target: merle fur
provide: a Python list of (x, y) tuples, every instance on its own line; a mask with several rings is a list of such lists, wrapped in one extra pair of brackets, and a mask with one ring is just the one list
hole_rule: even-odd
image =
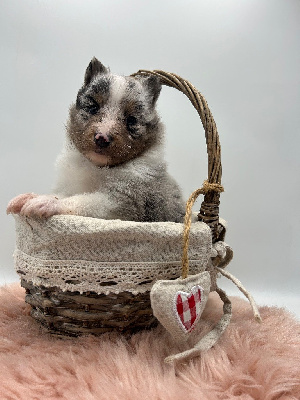
[[(113, 74), (94, 57), (86, 70), (83, 84), (78, 93), (76, 101), (70, 108), (70, 114), (67, 126), (67, 140), (66, 145), (58, 160), (58, 177), (54, 193), (59, 199), (64, 213), (76, 214), (107, 219), (117, 219), (139, 221), (169, 221), (182, 222), (185, 211), (180, 189), (177, 184), (167, 172), (161, 149), (164, 129), (155, 107), (161, 88), (160, 80), (154, 76), (145, 78), (121, 77)], [(94, 136), (103, 134), (112, 141), (104, 148), (99, 148)]]

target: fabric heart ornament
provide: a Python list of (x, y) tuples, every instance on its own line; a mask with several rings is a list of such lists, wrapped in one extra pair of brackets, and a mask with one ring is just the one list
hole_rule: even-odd
[(170, 333), (177, 341), (181, 342), (188, 339), (195, 328), (205, 307), (210, 291), (211, 282), (210, 273), (205, 271), (196, 275), (192, 275), (184, 279), (180, 278), (173, 280), (160, 280), (154, 284), (150, 293), (152, 310), (154, 315), (159, 321)]

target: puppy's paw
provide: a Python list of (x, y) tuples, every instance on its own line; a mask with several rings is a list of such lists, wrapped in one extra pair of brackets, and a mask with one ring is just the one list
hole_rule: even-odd
[(15, 214), (19, 214), (21, 211), (24, 205), (30, 200), (39, 196), (33, 193), (27, 193), (25, 194), (21, 194), (12, 199), (9, 203), (6, 210), (7, 214), (11, 214), (9, 213)]
[(61, 201), (54, 196), (46, 195), (41, 195), (43, 196), (38, 196), (30, 200), (23, 206), (21, 210), (20, 215), (29, 217), (44, 218), (48, 218), (54, 215), (63, 214), (69, 214), (69, 212), (62, 207)]

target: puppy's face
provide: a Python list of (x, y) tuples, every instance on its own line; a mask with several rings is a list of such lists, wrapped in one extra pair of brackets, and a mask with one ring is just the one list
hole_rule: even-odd
[(78, 92), (76, 104), (72, 105), (70, 109), (70, 116), (67, 128), (69, 137), (78, 150), (93, 163), (98, 166), (113, 166), (128, 161), (142, 153), (160, 139), (161, 131), (160, 121), (155, 109), (155, 104), (161, 89), (161, 85), (156, 77), (142, 78), (124, 77), (111, 74), (95, 57), (90, 63), (86, 71), (84, 85)]

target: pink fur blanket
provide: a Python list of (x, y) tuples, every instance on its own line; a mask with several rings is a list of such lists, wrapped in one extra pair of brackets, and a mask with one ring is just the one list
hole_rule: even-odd
[[(250, 307), (244, 300), (233, 298), (233, 321), (216, 346), (201, 356), (184, 365), (174, 367), (163, 362), (164, 357), (184, 349), (175, 345), (169, 335), (160, 327), (151, 331), (138, 333), (128, 340), (118, 334), (62, 340), (52, 337), (41, 328), (29, 315), (29, 308), (24, 302), (24, 290), (17, 283), (0, 288), (0, 398), (13, 400), (50, 399), (114, 400), (118, 399), (131, 400), (200, 400), (229, 399), (248, 400), (252, 399), (267, 400), (300, 400), (300, 324), (285, 310), (272, 307), (260, 307), (263, 323), (259, 324), (253, 320)], [(203, 332), (207, 331), (220, 316), (222, 305), (216, 296), (211, 295), (203, 316)]]

